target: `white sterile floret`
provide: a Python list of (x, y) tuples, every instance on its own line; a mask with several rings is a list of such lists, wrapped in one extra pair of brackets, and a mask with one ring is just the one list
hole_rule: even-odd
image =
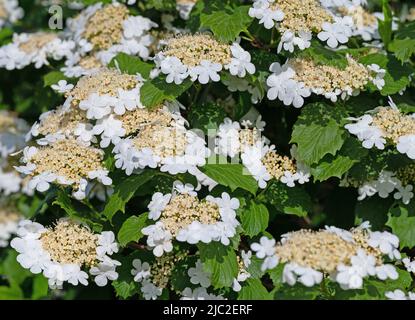
[(181, 293), (182, 295), (183, 296), (179, 299), (182, 300), (227, 300), (220, 295), (209, 294), (206, 288), (202, 287), (200, 287), (193, 289), (192, 289), (188, 287)]
[(390, 259), (400, 259), (401, 256), (399, 250), (399, 239), (397, 236), (385, 231), (381, 232), (379, 230), (375, 232), (371, 232), (368, 242), (369, 245), (380, 250), (383, 254), (388, 255)]
[(334, 23), (330, 23), (326, 22), (322, 24), (322, 31), (318, 34), (318, 38), (322, 41), (327, 43), (330, 48), (336, 48), (339, 44), (343, 44), (347, 43), (351, 34), (351, 27), (353, 23), (350, 17), (346, 17), (342, 18), (336, 18)]
[(99, 234), (92, 233), (88, 228), (79, 224), (67, 220), (61, 219), (53, 228), (45, 228), (41, 225), (31, 221), (25, 220), (19, 223), (19, 228), (17, 231), (17, 237), (12, 240), (11, 245), (18, 253), (17, 260), (23, 267), (36, 274), (41, 273), (47, 278), (51, 288), (62, 288), (63, 283), (67, 282), (75, 286), (79, 284), (88, 285), (88, 275), (86, 271), (89, 267), (89, 275), (95, 276), (95, 281), (98, 286), (105, 286), (109, 280), (115, 280), (119, 277), (115, 267), (122, 265), (117, 261), (112, 259), (108, 256), (118, 251), (118, 247), (115, 241), (115, 235), (111, 232), (103, 232)]
[(415, 134), (410, 134), (412, 135), (408, 135), (400, 137), (398, 143), (396, 147), (399, 152), (403, 154), (405, 154), (411, 159), (415, 160)]
[(132, 264), (134, 268), (134, 269), (131, 270), (131, 273), (134, 277), (134, 281), (139, 282), (149, 277), (150, 277), (151, 273), (150, 270), (150, 266), (148, 262), (143, 262), (139, 259), (134, 259)]
[(211, 283), (211, 275), (203, 270), (203, 266), (201, 261), (197, 260), (195, 265), (196, 266), (188, 269), (188, 274), (190, 278), (190, 282), (195, 285), (201, 284), (199, 285), (205, 288), (206, 288), (210, 287)]
[(307, 267), (302, 267), (294, 263), (289, 263), (284, 266), (283, 275), (283, 282), (288, 284), (292, 286), (299, 282), (308, 287), (311, 287), (315, 285), (320, 283), (323, 279), (323, 275), (322, 273)]
[(64, 93), (72, 89), (73, 89), (74, 86), (71, 84), (67, 84), (69, 83), (65, 80), (59, 80), (57, 84), (52, 85), (51, 88), (53, 89), (59, 93)]
[(281, 66), (279, 63), (272, 63), (269, 70), (273, 73), (267, 78), (267, 84), (269, 88), (267, 94), (268, 99), (273, 100), (278, 99), (283, 102), (287, 106), (292, 104), (294, 107), (299, 108), (303, 106), (304, 102), (304, 98), (309, 97), (311, 93), (310, 89), (306, 88), (303, 83), (293, 80), (294, 75), (295, 77), (295, 72), (287, 63)]
[(399, 289), (397, 289), (393, 291), (389, 291), (385, 292), (385, 296), (390, 300), (415, 300), (415, 293), (413, 292), (408, 292), (408, 296), (407, 297), (406, 293)]
[(275, 253), (275, 246), (276, 242), (275, 239), (270, 239), (264, 236), (260, 238), (260, 242), (258, 243), (253, 243), (251, 246), (251, 250), (255, 252), (257, 257), (258, 258), (262, 259), (269, 256), (273, 256)]
[(281, 10), (274, 8), (274, 9), (270, 7), (270, 4), (275, 2), (272, 0), (255, 0), (253, 6), (249, 10), (248, 14), (252, 17), (260, 20), (259, 23), (264, 25), (265, 29), (272, 29), (276, 24), (284, 19), (284, 14)]

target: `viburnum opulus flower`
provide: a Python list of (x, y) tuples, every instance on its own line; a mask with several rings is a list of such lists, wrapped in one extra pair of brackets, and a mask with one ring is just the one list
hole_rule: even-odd
[(15, 168), (20, 172), (30, 177), (28, 184), (28, 188), (42, 192), (47, 191), (52, 183), (64, 186), (71, 186), (73, 190), (73, 196), (80, 200), (86, 197), (87, 188), (90, 181), (96, 180), (106, 186), (112, 185), (112, 181), (108, 176), (108, 171), (105, 167), (103, 162), (104, 152), (100, 149), (83, 144), (73, 139), (62, 138), (45, 146), (35, 147), (36, 146), (26, 147), (23, 151), (23, 156), (20, 161), (25, 165)]
[(308, 97), (313, 93), (317, 95), (321, 95), (335, 103), (339, 97), (343, 99), (356, 95), (370, 83), (376, 85), (380, 91), (386, 83), (383, 79), (386, 72), (377, 65), (366, 66), (358, 62), (351, 57), (347, 55), (347, 66), (343, 69), (339, 67), (317, 63), (310, 59), (306, 58), (299, 58), (289, 59), (285, 64), (273, 63), (269, 69), (272, 73), (267, 80), (267, 84), (269, 88), (267, 93), (268, 99), (273, 100), (277, 99), (281, 101), (286, 105), (292, 105), (297, 108), (303, 107), (304, 99)]
[(115, 167), (125, 170), (126, 174), (130, 175), (135, 171), (148, 167), (153, 168), (160, 168), (161, 171), (173, 174), (189, 172), (193, 175), (203, 177), (203, 174), (196, 168), (205, 164), (210, 151), (206, 146), (205, 137), (199, 137), (195, 132), (188, 130), (185, 126), (186, 121), (174, 107), (166, 105), (157, 107), (152, 110), (142, 109), (138, 109), (134, 111), (128, 112), (116, 119), (121, 122), (121, 127), (125, 132), (124, 136), (115, 146), (113, 151), (116, 160)]
[(402, 154), (406, 154), (410, 159), (415, 159), (415, 121), (414, 114), (403, 114), (391, 100), (389, 107), (379, 107), (358, 118), (350, 118), (353, 122), (346, 125), (346, 129), (352, 134), (357, 136), (362, 143), (363, 147), (369, 149), (375, 148), (382, 150), (388, 145), (395, 147), (398, 152)]
[(394, 265), (385, 263), (385, 258), (392, 260), (400, 258), (398, 237), (388, 232), (370, 231), (367, 225), (363, 225), (349, 231), (333, 227), (327, 227), (323, 230), (318, 231), (302, 230), (293, 232), (283, 235), (280, 243), (275, 244), (275, 240), (262, 237), (259, 243), (251, 244), (251, 249), (256, 252), (257, 257), (264, 260), (262, 266), (263, 270), (275, 268), (280, 263), (284, 264), (282, 282), (292, 285), (299, 282), (308, 287), (318, 284), (326, 277), (337, 283), (344, 289), (358, 289), (362, 287), (364, 278), (375, 277), (382, 280), (399, 278)]
[(383, 170), (375, 177), (366, 181), (360, 181), (346, 176), (341, 182), (341, 186), (352, 187), (358, 188), (359, 197), (358, 198), (360, 201), (377, 194), (382, 198), (387, 198), (391, 193), (396, 200), (400, 200), (405, 204), (409, 204), (414, 196), (415, 174), (415, 165), (411, 164), (399, 168), (396, 172), (386, 170)]
[(9, 243), (9, 239), (17, 232), (19, 222), (22, 218), (21, 214), (17, 208), (14, 202), (9, 199), (0, 196), (0, 248), (7, 247)]
[(9, 44), (0, 47), (0, 68), (4, 68), (8, 70), (21, 69), (31, 64), (34, 64), (35, 68), (40, 68), (45, 65), (49, 65), (49, 60), (60, 60), (71, 55), (71, 51), (75, 45), (73, 41), (69, 40), (63, 40), (59, 34), (50, 32), (37, 32), (33, 33), (13, 34), (13, 41)]
[(156, 55), (155, 60), (157, 66), (161, 72), (166, 75), (166, 82), (169, 83), (181, 84), (185, 79), (190, 78), (193, 82), (197, 81), (202, 84), (206, 84), (211, 81), (216, 82), (220, 81), (220, 73), (226, 69), (231, 75), (243, 78), (248, 74), (255, 74), (255, 67), (251, 62), (251, 58), (250, 53), (246, 51), (236, 42), (230, 44), (218, 41), (211, 34), (185, 34), (167, 40), (165, 47)]
[(16, 22), (23, 17), (24, 13), (23, 9), (19, 6), (19, 4), (17, 0), (0, 0), (0, 29), (8, 23), (12, 24)]
[(141, 77), (121, 73), (115, 69), (102, 68), (97, 72), (91, 75), (82, 77), (73, 88), (65, 91), (66, 100), (63, 106), (71, 106), (76, 107), (86, 112), (87, 119), (94, 120), (100, 120), (113, 113), (118, 115), (122, 115), (128, 110), (133, 110), (137, 108), (144, 108), (140, 101), (140, 89), (142, 85)]
[(217, 241), (229, 246), (230, 240), (236, 233), (236, 228), (240, 225), (236, 218), (236, 211), (239, 207), (239, 200), (231, 197), (225, 192), (219, 197), (208, 196), (204, 199), (199, 199), (193, 186), (188, 184), (184, 185), (179, 182), (175, 182), (172, 194), (155, 193), (149, 205), (149, 218), (156, 222), (142, 229), (142, 233), (147, 236), (147, 245), (152, 248), (155, 256), (160, 256), (173, 250), (173, 240), (195, 244), (200, 242), (207, 243)]
[(54, 225), (48, 228), (36, 222), (25, 220), (20, 222), (16, 237), (11, 242), (11, 246), (18, 252), (17, 261), (25, 268), (36, 274), (42, 273), (47, 278), (51, 288), (61, 288), (66, 281), (75, 286), (79, 284), (88, 285), (88, 273), (94, 277), (95, 283), (99, 286), (105, 286), (110, 281), (116, 280), (119, 276), (115, 269), (121, 265), (119, 261), (111, 259), (110, 256), (119, 251), (113, 232), (109, 231), (104, 231), (100, 233), (95, 233), (85, 226), (69, 220), (61, 219)]
[(326, 42), (329, 47), (336, 48), (339, 44), (343, 44), (347, 43), (351, 34), (351, 29), (353, 22), (351, 17), (336, 15), (330, 10), (322, 5), (319, 0), (255, 0), (253, 5), (249, 11), (249, 16), (259, 19), (259, 23), (264, 25), (267, 29), (277, 28), (281, 35), (281, 39), (278, 47), (278, 51), (283, 50), (293, 52), (297, 46), (300, 51), (310, 47), (313, 35), (317, 35), (320, 40)]
[(116, 2), (109, 4), (98, 3), (88, 7), (81, 12), (77, 17), (68, 20), (68, 31), (71, 39), (77, 43), (77, 48), (73, 55), (63, 70), (67, 76), (77, 76), (89, 74), (99, 67), (107, 65), (118, 53), (122, 52), (131, 55), (136, 55), (144, 59), (148, 59), (150, 54), (150, 47), (154, 40), (149, 31), (158, 25), (149, 19), (141, 16), (135, 16), (131, 14), (126, 6)]
[(233, 158), (240, 156), (242, 164), (244, 165), (250, 175), (257, 181), (260, 188), (265, 188), (269, 180), (274, 179), (283, 183), (290, 187), (294, 187), (296, 182), (302, 184), (309, 181), (309, 168), (294, 159), (278, 154), (274, 145), (270, 145), (268, 139), (261, 135), (265, 124), (259, 117), (254, 126), (250, 121), (235, 122), (227, 117), (223, 123), (219, 125), (216, 138), (216, 152), (217, 154)]

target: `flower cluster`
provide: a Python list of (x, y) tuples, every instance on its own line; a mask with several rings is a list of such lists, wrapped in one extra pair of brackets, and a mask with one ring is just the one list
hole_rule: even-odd
[(134, 16), (130, 14), (128, 9), (125, 5), (115, 2), (105, 5), (100, 3), (87, 7), (78, 15), (74, 18), (68, 20), (68, 30), (69, 38), (78, 44), (73, 53), (66, 62), (66, 66), (62, 69), (68, 77), (92, 74), (98, 68), (106, 65), (120, 52), (132, 55), (136, 55), (144, 59), (148, 59), (150, 54), (150, 47), (154, 40), (150, 33), (151, 29), (158, 26), (149, 19), (141, 16)]
[(267, 93), (268, 99), (273, 100), (277, 99), (281, 101), (286, 105), (292, 105), (297, 108), (303, 107), (304, 99), (308, 97), (313, 93), (317, 95), (323, 95), (326, 99), (336, 102), (340, 96), (343, 100), (351, 96), (355, 96), (371, 82), (381, 90), (385, 84), (384, 78), (386, 71), (374, 64), (367, 66), (359, 63), (351, 57), (347, 55), (347, 66), (343, 69), (334, 66), (318, 64), (310, 59), (302, 58), (291, 59), (282, 65), (276, 62), (272, 64), (269, 69), (272, 73), (267, 80), (267, 84), (269, 88)]
[(100, 233), (94, 233), (85, 226), (68, 220), (59, 220), (52, 228), (46, 228), (41, 224), (28, 220), (24, 220), (19, 223), (16, 237), (11, 242), (11, 246), (19, 253), (17, 260), (24, 268), (35, 274), (42, 273), (46, 277), (51, 288), (62, 288), (64, 281), (76, 286), (77, 284), (88, 285), (88, 274), (83, 270), (89, 270), (90, 276), (95, 276), (94, 281), (99, 286), (105, 286), (108, 282), (119, 278), (116, 269), (121, 263), (109, 257), (119, 251), (113, 232), (107, 231)]
[(293, 52), (297, 46), (300, 51), (310, 47), (313, 34), (316, 34), (320, 40), (326, 42), (329, 47), (334, 48), (338, 47), (338, 45), (347, 43), (352, 34), (353, 20), (351, 16), (343, 16), (325, 6), (318, 0), (255, 0), (253, 5), (249, 11), (249, 16), (259, 19), (259, 23), (264, 25), (265, 28), (270, 29), (276, 27), (281, 34), (281, 40), (278, 47), (278, 53), (282, 50)]
[(155, 61), (160, 72), (167, 75), (166, 82), (171, 83), (180, 84), (189, 77), (193, 82), (197, 81), (202, 84), (206, 84), (211, 81), (216, 82), (220, 81), (220, 73), (223, 69), (228, 70), (231, 75), (243, 78), (248, 74), (255, 74), (255, 67), (251, 62), (251, 58), (250, 53), (246, 51), (237, 43), (229, 44), (220, 42), (214, 38), (209, 34), (197, 34), (193, 35), (186, 34), (169, 39), (164, 49), (156, 54)]
[(282, 282), (292, 285), (299, 282), (308, 287), (319, 284), (326, 275), (333, 281), (338, 283), (344, 289), (358, 289), (362, 287), (364, 278), (374, 276), (381, 280), (398, 279), (398, 274), (393, 265), (384, 263), (383, 257), (387, 256), (390, 260), (400, 259), (399, 246), (399, 239), (394, 235), (388, 232), (370, 231), (366, 223), (350, 231), (328, 226), (323, 230), (318, 231), (302, 230), (283, 235), (280, 243), (276, 244), (274, 239), (262, 237), (259, 243), (253, 243), (250, 248), (256, 252), (257, 257), (264, 260), (262, 266), (263, 270), (275, 268), (280, 263), (284, 264)]
[(49, 189), (52, 182), (63, 186), (72, 186), (73, 190), (73, 196), (78, 199), (84, 199), (86, 196), (91, 185), (89, 181), (94, 179), (106, 186), (112, 185), (112, 180), (108, 176), (108, 172), (103, 163), (103, 150), (84, 145), (73, 139), (69, 139), (63, 138), (44, 146), (39, 147), (31, 146), (26, 147), (23, 151), (23, 156), (21, 159), (24, 165), (16, 168), (21, 173), (29, 176), (28, 188), (39, 192), (43, 192)]
[(405, 154), (411, 159), (415, 159), (415, 121), (414, 114), (404, 114), (398, 109), (394, 103), (390, 100), (389, 107), (379, 107), (372, 111), (358, 118), (350, 118), (353, 122), (345, 126), (347, 130), (361, 141), (364, 148), (370, 149), (374, 147), (381, 150), (385, 149), (386, 145), (393, 145), (400, 154)]
[[(310, 176), (309, 172), (309, 168), (302, 163), (294, 160), (289, 157), (278, 154), (275, 149), (275, 146), (269, 144), (269, 140), (261, 135), (265, 125), (259, 116), (254, 126), (249, 120), (242, 121), (242, 123), (235, 122), (227, 117), (219, 127), (216, 139), (216, 153), (220, 155), (232, 158), (240, 156), (242, 163), (248, 171), (247, 174), (252, 175), (257, 182), (260, 188), (265, 188), (269, 180), (274, 179), (283, 183), (290, 187), (294, 187), (296, 182), (303, 184), (309, 181)], [(295, 160), (295, 152), (296, 148), (291, 149)]]
[(34, 64), (35, 68), (40, 68), (45, 65), (49, 65), (49, 60), (60, 60), (69, 57), (75, 46), (74, 42), (70, 40), (65, 40), (61, 39), (59, 34), (50, 32), (38, 32), (34, 33), (30, 33), (14, 34), (12, 43), (6, 45), (0, 48), (0, 68), (5, 68), (8, 70), (21, 69), (31, 64)]
[(204, 137), (200, 137), (193, 131), (186, 129), (184, 120), (175, 106), (171, 104), (167, 104), (164, 106), (160, 106), (152, 110), (142, 109), (138, 109), (134, 111), (128, 112), (114, 120), (110, 120), (114, 123), (117, 122), (124, 133), (123, 138), (116, 142), (113, 152), (116, 160), (115, 167), (125, 170), (126, 174), (130, 175), (135, 171), (148, 167), (153, 168), (159, 167), (161, 171), (173, 174), (189, 172), (197, 177), (202, 184), (211, 183), (207, 178), (197, 167), (202, 166), (206, 163), (206, 159), (210, 154), (210, 150), (206, 147), (206, 143)]
[(16, 22), (23, 17), (24, 13), (23, 9), (19, 6), (18, 0), (0, 0), (0, 31), (2, 27), (8, 23), (12, 24)]
[(192, 185), (188, 184), (184, 185), (179, 182), (175, 182), (173, 188), (173, 192), (168, 194), (163, 194), (158, 192), (153, 195), (152, 200), (148, 205), (149, 213), (149, 218), (157, 222), (142, 229), (142, 233), (147, 236), (147, 245), (153, 249), (154, 255), (160, 257), (165, 252), (171, 252), (173, 249), (173, 240), (175, 239), (180, 242), (186, 242), (190, 244), (196, 244), (200, 242), (207, 243), (214, 241), (219, 241), (225, 245), (229, 245), (230, 239), (236, 234), (236, 230), (239, 224), (236, 218), (236, 211), (239, 207), (239, 200), (231, 197), (225, 192), (219, 197), (208, 196), (202, 200), (197, 197), (197, 193)]

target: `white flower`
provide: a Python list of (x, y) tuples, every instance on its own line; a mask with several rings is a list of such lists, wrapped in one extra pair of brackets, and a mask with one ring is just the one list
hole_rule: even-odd
[(97, 285), (101, 287), (106, 286), (109, 280), (113, 281), (114, 280), (118, 279), (118, 273), (115, 271), (116, 267), (112, 264), (111, 264), (103, 262), (95, 266), (90, 269), (90, 274), (94, 276), (96, 276), (94, 280)]
[(63, 270), (65, 275), (65, 279), (64, 280), (73, 285), (76, 286), (80, 283), (86, 286), (88, 285), (88, 274), (80, 269), (80, 266), (75, 264), (68, 264), (70, 265), (65, 265), (63, 266)]
[[(280, 10), (272, 10), (269, 8), (269, 4), (265, 6), (255, 8), (255, 2), (254, 4), (254, 8), (250, 8), (249, 13), (250, 16), (253, 17), (260, 19), (259, 23), (264, 25), (265, 29), (270, 29), (274, 27), (276, 23), (283, 20), (284, 18), (284, 13)], [(259, 3), (266, 3), (266, 1), (265, 2)]]
[(118, 245), (116, 241), (115, 240), (115, 236), (113, 232), (111, 231), (103, 231), (98, 237), (98, 246), (96, 249), (98, 256), (102, 256), (106, 254), (111, 255), (118, 252)]
[(394, 266), (390, 264), (384, 264), (386, 265), (377, 266), (376, 269), (376, 276), (381, 280), (385, 280), (389, 278), (390, 279), (394, 280), (398, 279), (399, 275), (396, 270)]
[(404, 258), (403, 260), (402, 258), (402, 263), (403, 261), (404, 265), (408, 272), (415, 273), (415, 260), (412, 261), (411, 262), (409, 258)]
[(96, 119), (98, 120), (110, 114), (112, 109), (111, 107), (116, 104), (117, 100), (116, 98), (107, 95), (101, 96), (96, 93), (92, 93), (87, 100), (84, 100), (79, 103), (79, 109), (87, 111), (87, 119)]
[(251, 250), (253, 250), (258, 258), (262, 259), (269, 256), (273, 256), (275, 253), (275, 246), (276, 242), (275, 239), (268, 239), (268, 238), (264, 236), (260, 238), (260, 242), (251, 244)]
[(401, 290), (399, 289), (395, 289), (397, 290), (385, 292), (385, 295), (388, 299), (393, 300), (408, 300), (405, 293)]
[(208, 288), (211, 284), (211, 275), (203, 270), (203, 266), (201, 261), (197, 260), (194, 268), (189, 268), (188, 273), (190, 280), (191, 283), (196, 285), (200, 284), (203, 287)]
[(139, 88), (135, 88), (131, 90), (128, 90), (118, 89), (118, 96), (119, 100), (116, 104), (114, 108), (114, 112), (118, 115), (122, 115), (127, 111), (125, 110), (131, 111), (137, 108), (138, 107), (142, 107), (142, 105), (140, 99), (140, 92)]
[(86, 145), (90, 145), (91, 142), (96, 142), (96, 138), (95, 138), (93, 129), (93, 125), (89, 123), (79, 123), (77, 127), (76, 127), (74, 131), (74, 135), (78, 137), (78, 141)]
[(348, 42), (349, 37), (348, 36), (350, 32), (344, 24), (339, 22), (332, 23), (326, 22), (325, 21), (322, 25), (322, 31), (318, 34), (318, 38), (322, 41), (325, 42), (327, 41), (327, 45), (331, 48), (335, 48), (340, 44), (338, 43), (343, 44)]
[(50, 186), (50, 183), (54, 182), (57, 178), (58, 177), (54, 174), (50, 172), (44, 172), (40, 174), (35, 176), (30, 180), (28, 184), (29, 188), (34, 190), (35, 189), (40, 192), (44, 192), (48, 190)]
[(278, 265), (279, 261), (279, 260), (278, 256), (274, 255), (272, 256), (267, 256), (264, 260), (261, 266), (261, 271), (264, 271), (273, 269)]
[(294, 187), (297, 176), (289, 171), (285, 171), (283, 176), (280, 179), (281, 182), (285, 184), (289, 187)]
[(231, 47), (232, 57), (231, 62), (225, 66), (233, 76), (237, 76), (242, 78), (245, 77), (246, 73), (253, 74), (255, 73), (255, 66), (251, 62), (251, 57), (250, 53), (246, 51), (238, 44), (234, 43)]
[(142, 263), (140, 259), (134, 259), (132, 263), (134, 269), (131, 270), (131, 273), (134, 277), (134, 281), (139, 282), (143, 281), (143, 280), (148, 278), (151, 275), (150, 266), (147, 262), (143, 262)]
[(188, 184), (183, 184), (183, 183), (179, 181), (175, 181), (173, 184), (173, 189), (179, 193), (182, 194), (188, 194), (192, 196), (197, 196), (197, 192), (194, 191), (194, 187), (192, 184), (186, 183)]
[(153, 249), (153, 254), (157, 257), (162, 256), (164, 252), (171, 252), (173, 249), (172, 240), (171, 242), (172, 237), (170, 232), (166, 231), (162, 222), (158, 222), (154, 225), (147, 226), (141, 230), (143, 234), (148, 236), (147, 240), (147, 244)]
[(398, 141), (397, 148), (397, 149), (400, 153), (405, 154), (411, 159), (415, 160), (415, 133), (411, 135), (401, 136)]
[(215, 82), (216, 82), (220, 81), (220, 77), (218, 73), (222, 70), (222, 65), (218, 63), (215, 63), (207, 60), (203, 60), (199, 63), (201, 64), (191, 68), (190, 67), (189, 74), (191, 76), (191, 80), (194, 81), (198, 80), (201, 84), (206, 84), (211, 80)]
[(388, 255), (390, 259), (400, 259), (400, 254), (398, 250), (399, 246), (399, 239), (397, 236), (385, 231), (384, 232), (376, 231), (370, 233), (370, 237), (368, 241), (369, 245), (374, 248), (378, 248), (382, 253)]
[(123, 127), (122, 121), (116, 119), (113, 114), (108, 117), (98, 120), (96, 124), (93, 129), (93, 134), (97, 135), (101, 135), (101, 139), (100, 146), (104, 148), (108, 147), (111, 142), (115, 145), (120, 142), (121, 138), (125, 135), (126, 131)]
[(222, 296), (216, 296), (207, 292), (206, 288), (202, 287), (198, 287), (193, 290), (192, 289), (187, 287), (182, 293), (182, 298), (181, 296), (180, 300), (224, 300)]
[(51, 86), (52, 89), (60, 93), (64, 93), (73, 89), (74, 87), (74, 85), (70, 84), (68, 84), (66, 80), (59, 80), (58, 83)]
[(297, 281), (308, 287), (311, 287), (321, 282), (323, 278), (323, 274), (311, 268), (306, 267), (302, 267), (294, 263), (288, 263), (284, 266), (283, 275), (283, 282), (293, 286)]
[(394, 194), (394, 198), (398, 200), (401, 199), (404, 204), (409, 204), (410, 200), (414, 197), (413, 188), (413, 186), (412, 185), (408, 185), (404, 187), (400, 185), (397, 186), (398, 190), (399, 191)]
[(168, 194), (164, 195), (159, 192), (155, 192), (157, 193), (153, 194), (152, 199), (148, 206), (149, 212), (149, 216), (148, 214), (149, 219), (156, 220), (158, 220), (162, 212), (171, 199), (171, 194)]
[(243, 249), (241, 252), (241, 257), (243, 261), (245, 267), (248, 268), (250, 265), (251, 263), (252, 253), (249, 249), (246, 253)]
[(176, 57), (166, 57), (161, 61), (160, 68), (161, 72), (167, 75), (166, 81), (167, 83), (171, 83), (173, 82), (178, 85), (182, 83), (184, 79), (186, 79), (188, 75), (188, 71), (186, 66)]
[(141, 292), (142, 292), (145, 299), (148, 300), (156, 300), (162, 293), (162, 289), (156, 286), (148, 280), (147, 279), (142, 282)]

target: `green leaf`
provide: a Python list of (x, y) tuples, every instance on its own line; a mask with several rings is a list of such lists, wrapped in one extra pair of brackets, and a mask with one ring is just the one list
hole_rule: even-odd
[(47, 278), (46, 278), (42, 275), (36, 275), (33, 280), (33, 284), (32, 297), (30, 297), (34, 300), (40, 299), (46, 297), (47, 297), (49, 287)]
[(384, 18), (383, 20), (379, 19), (378, 20), (378, 27), (379, 33), (386, 48), (388, 48), (388, 46), (392, 38), (392, 23), (393, 17), (391, 9), (389, 5), (388, 0), (382, 0), (382, 9)]
[(126, 246), (130, 242), (134, 242), (132, 241), (138, 242), (143, 236), (141, 231), (147, 224), (148, 218), (147, 214), (143, 214), (139, 216), (132, 216), (127, 219), (123, 224), (118, 233), (118, 240), (121, 246)]
[(118, 67), (122, 73), (126, 73), (132, 75), (140, 74), (144, 79), (148, 79), (151, 71), (155, 67), (152, 64), (144, 62), (139, 58), (124, 53), (120, 53), (113, 58), (108, 67)]
[(139, 187), (145, 184), (153, 178), (155, 174), (154, 171), (149, 170), (143, 172), (143, 173), (126, 177), (124, 176), (121, 177), (114, 182), (115, 185), (114, 192), (110, 197), (102, 213), (110, 220), (111, 220), (115, 213), (119, 211), (125, 213), (125, 207), (129, 200), (132, 198)]
[(284, 264), (280, 263), (276, 268), (269, 270), (268, 269), (268, 273), (273, 283), (274, 287), (279, 288), (283, 286), (283, 285), (282, 281), (283, 277)]
[(205, 271), (211, 273), (211, 277), (212, 285), (216, 288), (230, 287), (233, 283), (233, 279), (237, 277), (239, 270), (237, 259), (236, 255), (233, 249), (229, 246), (225, 246), (220, 243), (216, 242), (212, 242), (208, 244), (199, 243), (198, 246), (201, 260)]
[(281, 287), (274, 290), (274, 299), (277, 300), (313, 300), (320, 296), (321, 292), (319, 286), (316, 285), (310, 288), (298, 283), (296, 285), (292, 286), (285, 285)]
[(242, 212), (241, 219), (243, 229), (245, 234), (251, 237), (255, 236), (266, 229), (268, 226), (269, 218), (269, 214), (267, 209), (265, 205), (256, 203), (251, 201), (248, 207)]
[(403, 63), (408, 61), (415, 52), (415, 39), (395, 39), (390, 43), (389, 47), (390, 51), (394, 52), (397, 59), (399, 60)]
[(263, 285), (260, 280), (256, 279), (249, 278), (244, 282), (242, 284), (242, 288), (238, 295), (238, 300), (271, 300), (271, 295), (266, 289)]
[(340, 178), (355, 164), (368, 153), (367, 149), (363, 148), (358, 140), (350, 138), (351, 139), (347, 139), (340, 151), (334, 156), (332, 155), (327, 155), (316, 165), (311, 168), (311, 172), (313, 176), (316, 181), (324, 181), (332, 177)]
[(303, 188), (299, 187), (291, 188), (280, 182), (273, 182), (268, 188), (265, 193), (265, 197), (266, 201), (276, 207), (280, 211), (284, 213), (289, 214), (295, 215), (301, 217), (305, 217), (312, 209), (312, 204), (311, 199), (307, 192)]
[(299, 158), (304, 162), (309, 165), (317, 163), (327, 154), (335, 155), (338, 150), (342, 147), (345, 139), (345, 132), (342, 123), (344, 115), (340, 109), (323, 103), (308, 104), (303, 108), (302, 113), (294, 127), (292, 134), (291, 143), (296, 143), (298, 148), (297, 150)]
[(171, 101), (175, 99), (191, 87), (192, 83), (191, 81), (187, 79), (183, 83), (179, 85), (166, 83), (164, 75), (155, 79), (146, 81), (140, 90), (140, 94), (141, 102), (145, 107), (151, 108), (157, 106), (161, 104), (165, 101)]
[(409, 205), (400, 204), (396, 204), (392, 206), (388, 215), (388, 220), (386, 224), (387, 226), (391, 227), (393, 233), (398, 236), (400, 240), (400, 244), (401, 248), (408, 247), (406, 248), (411, 248), (415, 247), (415, 202), (411, 201)]
[(115, 290), (116, 296), (122, 298), (122, 299), (126, 299), (137, 293), (137, 283), (133, 281), (132, 282), (120, 281), (113, 281), (112, 284)]
[(201, 27), (204, 28), (209, 28), (214, 34), (217, 38), (223, 41), (228, 42), (234, 41), (239, 35), (242, 31), (247, 30), (253, 19), (253, 18), (248, 15), (248, 12), (251, 6), (240, 6), (233, 9), (228, 7), (228, 10), (210, 11), (205, 11), (200, 15)]
[(10, 283), (12, 282), (18, 285), (22, 284), (31, 274), (29, 270), (23, 268), (17, 261), (17, 257), (18, 253), (14, 250), (8, 250), (7, 255), (1, 263), (0, 266), (0, 274), (4, 275)]
[(9, 286), (0, 286), (0, 300), (22, 300), (24, 297), (22, 289), (15, 283), (11, 283), (11, 285)]
[(68, 80), (68, 79), (62, 72), (58, 71), (52, 71), (48, 73), (43, 77), (44, 87), (49, 87), (52, 85), (56, 84), (61, 80)]
[(214, 180), (220, 184), (228, 187), (233, 191), (239, 188), (246, 190), (252, 193), (252, 194), (256, 194), (257, 188), (257, 183), (255, 179), (249, 174), (243, 165), (239, 164), (234, 164), (229, 163), (225, 164), (208, 164), (200, 168), (201, 171)]
[[(385, 85), (380, 92), (384, 96), (392, 95), (398, 93), (407, 87), (410, 83), (410, 76), (413, 72), (413, 68), (408, 64), (401, 64), (394, 56), (375, 53), (363, 57), (358, 61), (366, 65), (376, 64), (387, 71), (384, 78), (385, 81)], [(371, 85), (373, 90), (378, 90), (372, 85)]]

